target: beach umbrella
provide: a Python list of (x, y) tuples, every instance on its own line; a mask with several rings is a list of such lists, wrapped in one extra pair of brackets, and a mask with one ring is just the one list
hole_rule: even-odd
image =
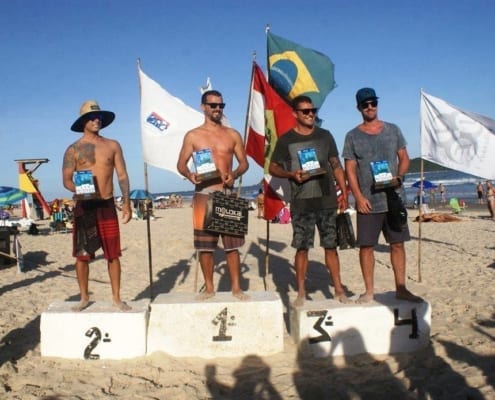
[(27, 197), (27, 192), (24, 191), (17, 188), (5, 186), (0, 186), (0, 206), (9, 205), (16, 203), (23, 199)]
[(419, 188), (421, 187), (421, 181), (423, 185), (423, 189), (429, 189), (438, 187), (433, 182), (426, 180), (419, 180), (412, 184), (412, 187)]
[(143, 200), (148, 198), (152, 199), (152, 195), (147, 191), (142, 189), (135, 189), (130, 192), (129, 198), (132, 200)]

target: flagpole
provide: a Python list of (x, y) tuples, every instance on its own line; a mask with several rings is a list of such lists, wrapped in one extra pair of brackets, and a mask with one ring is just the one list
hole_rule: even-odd
[[(269, 260), (270, 252), (269, 254), (270, 244), (270, 221), (265, 218), (266, 222), (266, 247), (265, 251), (264, 270), (264, 283), (265, 291), (269, 290), (268, 289), (268, 285), (265, 277), (269, 276), (268, 275), (269, 267)], [(269, 75), (270, 68), (269, 59), (268, 44), (267, 42), (266, 50), (267, 74), (268, 79)], [(270, 26), (268, 23), (265, 28), (265, 32), (268, 41), (268, 34), (270, 30)], [(263, 177), (263, 182), (264, 190), (266, 186), (265, 181), (265, 177)], [(265, 217), (266, 208), (264, 205), (264, 210), (263, 212)], [(265, 199), (264, 203), (267, 201)], [(266, 166), (266, 159), (265, 164)]]
[[(151, 213), (151, 209), (152, 203), (146, 202), (146, 215), (147, 233), (148, 255), (149, 284), (149, 296), (150, 300), (153, 300), (153, 283), (152, 260), (151, 235), (150, 222)], [(147, 164), (148, 163), (144, 162), (144, 169), (145, 189), (147, 193), (149, 193), (148, 174)], [(139, 72), (141, 69), (141, 63), (139, 58), (137, 59), (138, 75), (139, 88), (140, 96), (141, 101), (141, 86)]]
[[(418, 237), (418, 263), (417, 267), (418, 271), (418, 282), (422, 282), (421, 269), (421, 256), (422, 250), (421, 246), (422, 238), (422, 202), (423, 186), (424, 178), (423, 180), (424, 168), (424, 162), (422, 156), (422, 150), (420, 145), (421, 162), (420, 163), (420, 196), (418, 202), (419, 206)], [(421, 139), (421, 110), (420, 112), (420, 141)], [(420, 105), (422, 100), (421, 95), (422, 97), (422, 90), (421, 88), (420, 97)]]
[[(245, 120), (244, 135), (243, 140), (244, 148), (246, 148), (247, 134), (248, 134), (249, 126), (249, 118), (251, 110), (252, 92), (253, 87), (254, 71), (254, 65), (256, 58), (256, 52), (253, 52), (252, 71), (250, 81), (250, 85), (248, 93), (248, 99), (246, 115)], [(240, 194), (243, 178), (242, 180), (242, 175), (239, 177), (238, 196), (240, 196)]]

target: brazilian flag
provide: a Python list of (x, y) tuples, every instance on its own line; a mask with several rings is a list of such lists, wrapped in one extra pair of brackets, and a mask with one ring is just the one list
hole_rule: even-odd
[(334, 78), (334, 65), (330, 58), (323, 54), (317, 51), (303, 47), (295, 43), (268, 32), (267, 37), (268, 41), (267, 45), (268, 53), (269, 77), (269, 82), (279, 95), (289, 101), (299, 95), (306, 95), (311, 98), (315, 107), (320, 108), (326, 97), (336, 86)]

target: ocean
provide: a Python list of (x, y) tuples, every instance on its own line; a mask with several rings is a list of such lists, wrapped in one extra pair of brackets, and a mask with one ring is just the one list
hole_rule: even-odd
[[(436, 202), (440, 203), (440, 195), (438, 191), (438, 186), (441, 182), (445, 188), (445, 195), (448, 203), (449, 199), (454, 197), (460, 200), (464, 200), (467, 204), (477, 203), (477, 194), (476, 189), (478, 182), (482, 182), (485, 189), (485, 179), (477, 177), (457, 171), (447, 170), (446, 171), (424, 172), (424, 179), (429, 181), (437, 186), (436, 193)], [(420, 180), (421, 173), (407, 173), (404, 184), (406, 192), (406, 204), (412, 204), (417, 195), (418, 188), (411, 186), (416, 182)], [(429, 198), (429, 190), (425, 190), (425, 198), (427, 202)]]
[[(455, 197), (460, 200), (464, 200), (467, 204), (472, 204), (477, 202), (477, 196), (476, 189), (477, 183), (481, 181), (485, 187), (485, 179), (456, 171), (449, 170), (447, 171), (424, 172), (424, 178), (437, 186), (441, 183), (444, 185), (446, 197), (448, 202), (450, 198)], [(404, 185), (406, 194), (405, 199), (406, 206), (412, 206), (417, 195), (418, 189), (412, 186), (416, 182), (420, 179), (420, 173), (408, 173), (405, 178)], [(253, 199), (257, 196), (260, 185), (251, 185), (241, 187), (241, 196), (249, 199)], [(186, 200), (191, 200), (194, 191), (190, 191), (159, 193), (153, 194), (155, 198), (158, 196), (167, 196), (173, 193), (181, 196)], [(436, 202), (440, 203), (440, 195), (437, 188), (436, 193)], [(425, 190), (426, 194), (425, 199), (428, 203), (429, 195), (429, 191)], [(351, 205), (354, 199), (350, 198)]]

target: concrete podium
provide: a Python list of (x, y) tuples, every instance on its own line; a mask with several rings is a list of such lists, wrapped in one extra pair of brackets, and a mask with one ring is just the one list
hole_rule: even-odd
[(395, 291), (375, 295), (375, 300), (366, 304), (342, 304), (335, 300), (317, 301), (306, 301), (302, 307), (291, 309), (290, 316), (291, 336), (302, 352), (317, 357), (344, 355), (352, 355), (364, 353), (375, 354), (388, 354), (415, 351), (426, 346), (429, 341), (431, 322), (431, 308), (429, 302), (415, 303), (395, 299)]
[(78, 302), (55, 302), (49, 305), (48, 310), (42, 313), (40, 326), (41, 336), (41, 355), (46, 356), (88, 360), (103, 359), (127, 359), (146, 355), (146, 337), (149, 312), (149, 299), (127, 303), (133, 308), (129, 311), (120, 312), (113, 308), (111, 302), (95, 302), (81, 312), (75, 312), (70, 309)]
[(151, 310), (148, 331), (148, 341), (147, 350), (148, 354), (159, 350), (174, 356), (185, 357), (200, 357), (205, 358), (242, 356), (249, 354), (266, 355), (280, 352), (283, 348), (284, 325), (283, 320), (283, 308), (281, 300), (278, 294), (273, 292), (246, 292), (250, 299), (243, 301), (237, 299), (229, 292), (219, 292), (212, 298), (202, 301), (196, 300), (194, 293), (183, 293), (161, 294), (151, 303)]

